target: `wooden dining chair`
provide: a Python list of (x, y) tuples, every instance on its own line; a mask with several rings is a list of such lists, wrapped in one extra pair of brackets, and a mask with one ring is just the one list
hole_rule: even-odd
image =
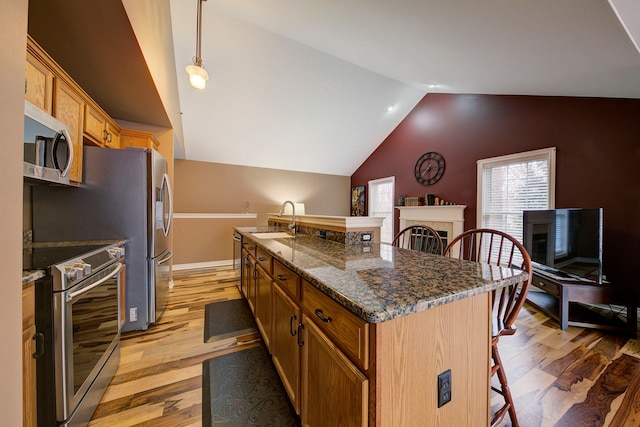
[(430, 227), (423, 225), (413, 225), (401, 230), (394, 238), (392, 245), (401, 248), (415, 250), (428, 253), (441, 255), (444, 249), (444, 246), (441, 237), (437, 231)]
[(498, 341), (501, 336), (513, 335), (516, 331), (515, 321), (524, 303), (532, 278), (531, 258), (523, 245), (514, 238), (506, 233), (497, 230), (480, 228), (466, 231), (454, 238), (444, 251), (445, 256), (501, 266), (516, 268), (528, 273), (519, 283), (493, 291), (491, 356), (492, 355), (491, 377), (497, 374), (501, 389), (491, 386), (491, 389), (503, 396), (505, 403), (494, 414), (491, 420), (492, 427), (501, 422), (504, 417), (508, 412), (513, 427), (519, 426), (512, 396), (509, 387), (504, 367), (498, 349)]

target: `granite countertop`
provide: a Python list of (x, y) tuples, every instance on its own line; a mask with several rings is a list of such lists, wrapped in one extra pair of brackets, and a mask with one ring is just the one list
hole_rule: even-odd
[[(113, 239), (109, 240), (98, 240), (76, 241), (66, 241), (44, 242), (26, 242), (23, 246), (23, 252), (27, 252), (31, 249), (36, 248), (63, 247), (83, 245), (93, 245), (116, 246), (122, 245), (128, 242), (128, 239)], [(25, 269), (22, 273), (22, 287), (45, 276), (45, 271), (41, 269)]]
[(382, 322), (516, 283), (526, 274), (520, 270), (500, 267), (397, 248), (390, 245), (369, 243), (346, 245), (306, 235), (299, 234), (293, 238), (256, 238), (255, 233), (279, 231), (265, 227), (235, 227), (236, 231), (256, 244), (310, 283), (366, 321), (373, 323)]
[(44, 277), (45, 273), (44, 270), (23, 270), (22, 275), (22, 285), (24, 286), (30, 283), (43, 277)]

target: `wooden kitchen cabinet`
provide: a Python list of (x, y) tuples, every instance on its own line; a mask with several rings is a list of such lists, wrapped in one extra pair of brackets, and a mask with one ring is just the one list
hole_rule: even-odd
[(257, 288), (256, 290), (257, 278), (257, 273), (256, 262), (253, 257), (249, 257), (249, 265), (248, 267), (249, 277), (247, 285), (247, 300), (250, 308), (255, 317), (256, 300)]
[(298, 304), (276, 283), (273, 287), (273, 324), (271, 344), (272, 360), (296, 413), (300, 414), (300, 371), (301, 367), (300, 346), (302, 342), (299, 338), (300, 331), (298, 326), (301, 322), (301, 310)]
[(121, 148), (129, 147), (135, 147), (153, 149), (158, 149), (160, 144), (156, 137), (152, 133), (148, 132), (125, 129), (122, 129), (120, 135), (120, 144)]
[(34, 281), (23, 287), (22, 300), (22, 313), (23, 331), (22, 335), (23, 355), (22, 359), (23, 363), (23, 425), (31, 427), (36, 425), (37, 414), (36, 409), (36, 360), (34, 357), (36, 350), (35, 301), (35, 290)]
[(97, 145), (109, 148), (120, 148), (120, 136), (121, 130), (119, 126), (109, 118), (109, 116), (98, 108), (87, 103), (85, 111), (84, 128), (84, 136), (91, 142)]
[(69, 174), (71, 182), (78, 183), (82, 182), (82, 144), (84, 108), (85, 101), (82, 95), (82, 91), (73, 81), (34, 40), (28, 37), (25, 71), (25, 99), (53, 116), (69, 127), (74, 151), (74, 158)]
[(330, 337), (333, 342), (363, 370), (367, 371), (369, 362), (369, 324), (307, 282), (303, 280), (303, 297), (302, 304), (303, 308), (325, 334)]
[(256, 268), (257, 273), (256, 288), (255, 317), (256, 324), (261, 332), (266, 347), (270, 350), (272, 330), (272, 281), (271, 276), (267, 273), (262, 266), (258, 265)]
[(83, 132), (84, 102), (83, 100), (70, 86), (60, 79), (56, 78), (54, 83), (53, 104), (53, 116), (69, 127), (74, 151), (74, 159), (69, 174), (70, 180), (78, 183), (82, 182), (83, 140), (82, 136)]
[(301, 417), (303, 426), (320, 427), (347, 426), (368, 426), (369, 382), (367, 378), (318, 327), (307, 315), (303, 313), (303, 338), (304, 344), (302, 348), (302, 406)]
[(52, 71), (36, 58), (32, 53), (28, 51), (26, 56), (25, 79), (25, 99), (39, 108), (50, 114), (52, 113), (53, 79), (53, 75)]

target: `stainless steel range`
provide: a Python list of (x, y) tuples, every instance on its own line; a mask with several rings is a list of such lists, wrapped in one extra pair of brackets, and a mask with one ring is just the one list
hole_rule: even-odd
[(38, 426), (83, 426), (87, 424), (119, 365), (120, 354), (119, 349), (120, 332), (124, 320), (120, 312), (120, 302), (121, 287), (124, 281), (124, 247), (116, 245), (101, 245), (45, 246), (41, 244), (24, 252), (25, 268), (46, 270), (46, 276), (36, 282), (36, 330), (44, 336), (44, 353), (37, 361), (37, 392)]

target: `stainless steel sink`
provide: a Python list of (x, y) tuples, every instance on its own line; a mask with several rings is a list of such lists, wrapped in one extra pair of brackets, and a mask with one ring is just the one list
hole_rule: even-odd
[(288, 238), (292, 238), (295, 237), (295, 236), (285, 232), (267, 232), (263, 233), (253, 233), (252, 235), (257, 238), (264, 239)]

